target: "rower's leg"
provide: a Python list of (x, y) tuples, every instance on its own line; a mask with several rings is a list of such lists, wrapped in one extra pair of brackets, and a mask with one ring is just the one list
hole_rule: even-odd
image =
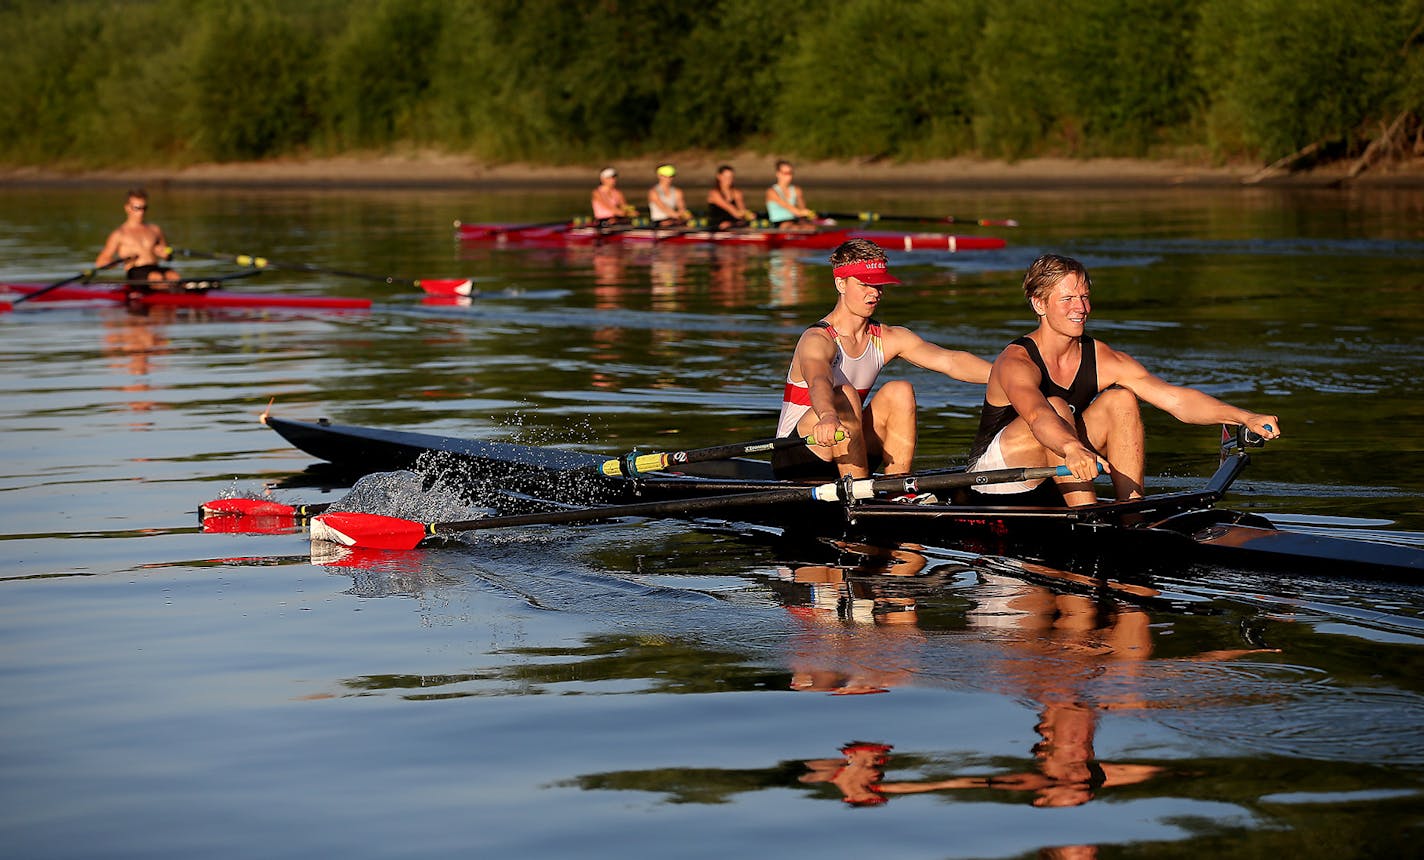
[(1107, 460), (1111, 467), (1111, 477), (1116, 500), (1141, 498), (1144, 493), (1145, 459), (1145, 436), (1140, 408), (1136, 395), (1128, 389), (1114, 386), (1102, 391), (1084, 412), (1079, 426), (1088, 443)]
[[(859, 429), (864, 426), (859, 395), (852, 386), (844, 385), (835, 388), (834, 401), (839, 419), (849, 432), (849, 438), (828, 449), (820, 446), (812, 446), (812, 451), (820, 458), (834, 463), (842, 475), (858, 479), (869, 477), (866, 433)], [(817, 422), (814, 411), (808, 411), (798, 423), (797, 431), (798, 435), (809, 435)]]
[(895, 380), (885, 384), (878, 390), (865, 410), (865, 418), (862, 425), (866, 430), (868, 456), (880, 455), (885, 475), (907, 474), (911, 471), (917, 442), (917, 404), (912, 384), (903, 380)]

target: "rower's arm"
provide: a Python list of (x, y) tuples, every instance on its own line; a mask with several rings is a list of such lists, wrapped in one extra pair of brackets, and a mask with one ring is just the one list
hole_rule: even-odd
[(119, 231), (115, 230), (109, 236), (104, 247), (99, 254), (95, 261), (95, 267), (101, 267), (107, 266), (120, 257), (120, 236)]
[(947, 349), (925, 340), (907, 329), (896, 326), (889, 326), (885, 333), (887, 361), (898, 355), (916, 366), (936, 371), (961, 381), (982, 384), (987, 383), (992, 366), (988, 361), (965, 351)]
[(1266, 438), (1277, 438), (1280, 434), (1280, 420), (1274, 415), (1256, 413), (1227, 403), (1197, 389), (1169, 383), (1146, 370), (1135, 358), (1114, 350), (1102, 350), (1109, 353), (1106, 364), (1115, 382), (1130, 390), (1139, 398), (1167, 412), (1184, 423), (1199, 425), (1221, 424), (1244, 425), (1253, 432)]
[(829, 446), (835, 444), (837, 432), (844, 433), (848, 438), (860, 430), (843, 425), (836, 408), (834, 379), (832, 365), (836, 350), (834, 342), (819, 330), (806, 330), (798, 343), (793, 359), (793, 379), (798, 375), (806, 382), (812, 411), (818, 420), (811, 432), (819, 445)]
[(1034, 438), (1047, 449), (1062, 458), (1074, 476), (1081, 480), (1090, 481), (1098, 474), (1099, 458), (1078, 437), (1076, 428), (1057, 412), (1040, 389), (1041, 373), (1022, 347), (1012, 344), (995, 362), (988, 389), (1000, 388), (1018, 414), (1026, 423)]

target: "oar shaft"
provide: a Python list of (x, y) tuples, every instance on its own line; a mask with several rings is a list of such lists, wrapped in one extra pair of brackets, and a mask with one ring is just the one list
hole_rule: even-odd
[(1007, 469), (988, 472), (864, 479), (735, 494), (700, 496), (691, 498), (492, 517), (461, 521), (426, 523), (366, 513), (325, 513), (312, 519), (310, 539), (371, 548), (408, 549), (416, 547), (424, 538), (434, 535), (530, 525), (564, 524), (631, 517), (684, 516), (705, 511), (729, 511), (739, 508), (814, 501), (829, 502), (865, 499), (883, 492), (928, 490), (1035, 478), (1067, 473), (1066, 467), (1031, 469)]
[(9, 304), (13, 305), (35, 299), (77, 281), (86, 281), (98, 272), (103, 271), (133, 258), (117, 258), (103, 265), (85, 270), (75, 275), (47, 286), (34, 292), (19, 297)]
[(189, 256), (228, 261), (234, 262), (238, 265), (259, 269), (274, 268), (332, 275), (389, 284), (397, 284), (417, 286), (419, 282), (413, 279), (356, 272), (321, 267), (310, 264), (282, 262), (251, 254), (230, 254), (196, 251), (189, 249), (181, 249), (175, 252)]
[(843, 212), (825, 213), (817, 213), (825, 217), (843, 220), (859, 220), (864, 222), (887, 221), (907, 223), (958, 224), (972, 224), (982, 226), (995, 226), (1016, 227), (1019, 223), (1013, 219), (991, 219), (951, 216), (932, 216), (887, 214), (864, 211), (856, 213)]
[[(748, 442), (671, 452), (659, 452), (640, 454), (634, 451), (618, 459), (606, 460), (601, 467), (602, 473), (611, 477), (636, 477), (644, 473), (662, 470), (670, 466), (724, 459), (814, 444), (815, 438), (809, 435), (805, 437), (771, 437)], [(838, 434), (838, 441), (844, 438), (844, 434)]]

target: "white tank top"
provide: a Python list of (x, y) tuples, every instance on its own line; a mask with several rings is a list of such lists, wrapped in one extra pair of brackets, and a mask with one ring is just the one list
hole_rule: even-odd
[[(832, 361), (833, 384), (837, 386), (850, 384), (858, 391), (862, 405), (866, 402), (874, 383), (885, 363), (881, 335), (881, 323), (872, 319), (868, 327), (869, 340), (866, 348), (859, 356), (853, 357), (847, 355), (839, 340), (839, 336), (830, 323), (823, 321), (812, 327), (821, 329), (836, 342), (837, 351)], [(776, 436), (785, 436), (793, 433), (801, 419), (811, 408), (808, 384), (804, 381), (792, 381), (792, 370), (788, 371)]]

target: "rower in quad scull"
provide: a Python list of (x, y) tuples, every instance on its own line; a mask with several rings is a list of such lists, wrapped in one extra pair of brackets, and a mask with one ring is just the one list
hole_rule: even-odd
[(629, 204), (622, 192), (617, 186), (618, 172), (612, 166), (601, 169), (599, 176), (599, 185), (592, 191), (591, 204), (594, 221), (599, 227), (626, 224), (639, 215), (637, 208)]

